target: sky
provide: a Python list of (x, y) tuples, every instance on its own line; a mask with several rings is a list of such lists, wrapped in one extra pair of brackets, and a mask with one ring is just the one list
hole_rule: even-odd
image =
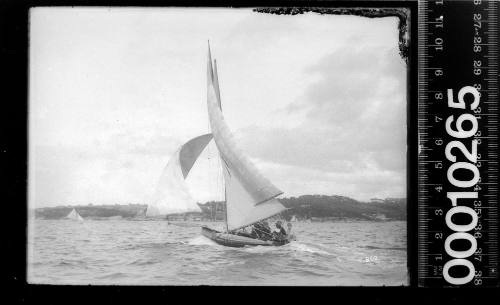
[[(371, 198), (406, 197), (406, 65), (398, 53), (398, 20), (394, 17), (372, 19), (356, 16), (321, 15), (312, 13), (291, 16), (254, 13), (251, 9), (143, 8), (33, 8), (30, 12), (29, 147), (29, 203), (31, 207), (66, 205), (146, 203), (151, 199), (160, 175), (169, 158), (179, 146), (196, 136), (210, 132), (206, 101), (207, 40), (210, 40), (212, 55), (217, 61), (224, 117), (237, 142), (261, 172), (289, 197), (310, 194), (340, 195), (366, 201)], [(221, 197), (222, 174), (218, 171), (215, 146), (211, 144), (194, 166), (187, 180), (192, 197), (201, 202)]]

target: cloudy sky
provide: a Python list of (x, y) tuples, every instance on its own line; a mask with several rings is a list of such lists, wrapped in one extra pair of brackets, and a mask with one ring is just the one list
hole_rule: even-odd
[[(366, 201), (373, 197), (404, 197), (406, 192), (406, 66), (398, 53), (397, 19), (393, 17), (371, 19), (362, 17), (309, 14), (290, 16), (254, 13), (249, 9), (36, 8), (31, 10), (30, 22), (29, 201), (34, 207), (74, 204), (146, 203), (152, 196), (162, 170), (171, 155), (179, 146), (193, 137), (209, 132), (206, 98), (207, 39), (218, 64), (223, 112), (227, 123), (242, 148), (261, 170), (287, 197), (305, 194), (339, 194)], [(195, 165), (188, 182), (194, 198), (200, 201), (216, 198), (220, 192), (214, 191), (221, 182), (214, 163), (215, 149), (213, 145)]]

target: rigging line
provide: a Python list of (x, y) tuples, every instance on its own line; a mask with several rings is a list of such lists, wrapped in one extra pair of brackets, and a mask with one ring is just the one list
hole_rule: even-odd
[[(207, 174), (207, 180), (209, 181), (208, 186), (211, 191), (213, 191), (216, 183), (211, 178), (211, 171), (213, 167), (213, 164), (212, 151), (210, 143), (208, 143), (207, 145), (208, 151), (207, 149), (207, 154), (208, 168), (206, 172)], [(210, 199), (211, 192), (209, 192), (209, 196), (207, 201), (208, 207), (209, 208), (211, 213), (210, 212), (211, 219), (213, 222), (216, 218), (216, 212), (217, 214), (216, 207), (216, 200), (212, 203)], [(207, 129), (208, 133), (211, 133), (210, 122), (209, 118), (207, 121)], [(215, 212), (214, 209), (214, 205), (215, 207)]]
[(255, 229), (257, 231), (272, 237), (273, 236), (272, 232), (270, 233), (267, 232), (254, 227), (253, 229)]
[(226, 232), (229, 232), (228, 226), (227, 213), (227, 206), (226, 193), (226, 189), (224, 186), (224, 203), (225, 203), (223, 207), (224, 207), (225, 211), (225, 220), (226, 228)]

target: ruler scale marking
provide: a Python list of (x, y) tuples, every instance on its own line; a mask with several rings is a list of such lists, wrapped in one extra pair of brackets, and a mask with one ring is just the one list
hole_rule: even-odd
[[(498, 3), (493, 1), (434, 1), (419, 1), (418, 16), (418, 51), (417, 129), (419, 140), (417, 179), (418, 186), (417, 197), (417, 222), (418, 286), (434, 287), (451, 286), (498, 286), (498, 188), (498, 73)], [(453, 242), (445, 248), (445, 240), (454, 233), (470, 236), (476, 240), (478, 250), (465, 258), (473, 265), (472, 277), (467, 277), (452, 267), (444, 271), (445, 263), (451, 265), (457, 262), (451, 249)], [(445, 214), (452, 209), (451, 200), (446, 197), (457, 192), (475, 193), (477, 198), (457, 200), (456, 205), (460, 209), (469, 208), (480, 215), (475, 227), (466, 232), (453, 231), (459, 227), (445, 221)], [(458, 138), (444, 126), (445, 119), (453, 116), (454, 123), (461, 115), (477, 122), (477, 133)], [(450, 160), (444, 149), (450, 141), (461, 142), (467, 149), (473, 140), (477, 141), (477, 160), (470, 161), (455, 148), (456, 161)], [(452, 99), (456, 104), (458, 91), (469, 85), (467, 92), (478, 91), (479, 107), (472, 109), (470, 100), (462, 108), (447, 104), (448, 89), (452, 89)], [(451, 179), (447, 172), (452, 167), (477, 168), (478, 181), (469, 184), (462, 171), (454, 171)]]

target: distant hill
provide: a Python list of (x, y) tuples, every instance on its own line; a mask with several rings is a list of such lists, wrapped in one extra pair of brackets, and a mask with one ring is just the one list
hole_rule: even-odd
[(369, 202), (361, 202), (348, 197), (340, 196), (312, 195), (303, 195), (303, 196), (279, 199), (282, 204), (289, 209), (282, 214), (289, 218), (295, 215), (298, 219), (319, 218), (348, 219), (371, 220), (406, 220), (406, 199), (402, 198), (394, 198)]
[(140, 214), (147, 208), (147, 204), (130, 204), (126, 205), (89, 205), (67, 206), (63, 206), (40, 208), (35, 209), (35, 218), (52, 219), (60, 219), (65, 217), (73, 208), (84, 218), (107, 218), (112, 217), (117, 218), (118, 216), (121, 218), (132, 218)]
[[(285, 218), (290, 219), (294, 216), (298, 219), (327, 220), (351, 219), (362, 220), (406, 220), (406, 199), (400, 198), (377, 199), (370, 202), (361, 202), (345, 196), (309, 195), (278, 199), (284, 206), (289, 209), (282, 213)], [(35, 217), (46, 219), (59, 219), (64, 218), (74, 207), (83, 218), (105, 219), (110, 217), (117, 218), (131, 219), (138, 217), (143, 217), (145, 209), (147, 208), (147, 204), (129, 204), (127, 205), (94, 205), (64, 206), (41, 208), (35, 209)], [(222, 220), (224, 217), (225, 206), (224, 202), (216, 202), (212, 201), (204, 204), (199, 204), (202, 212), (189, 214), (195, 214), (207, 220), (211, 220), (215, 219)]]

